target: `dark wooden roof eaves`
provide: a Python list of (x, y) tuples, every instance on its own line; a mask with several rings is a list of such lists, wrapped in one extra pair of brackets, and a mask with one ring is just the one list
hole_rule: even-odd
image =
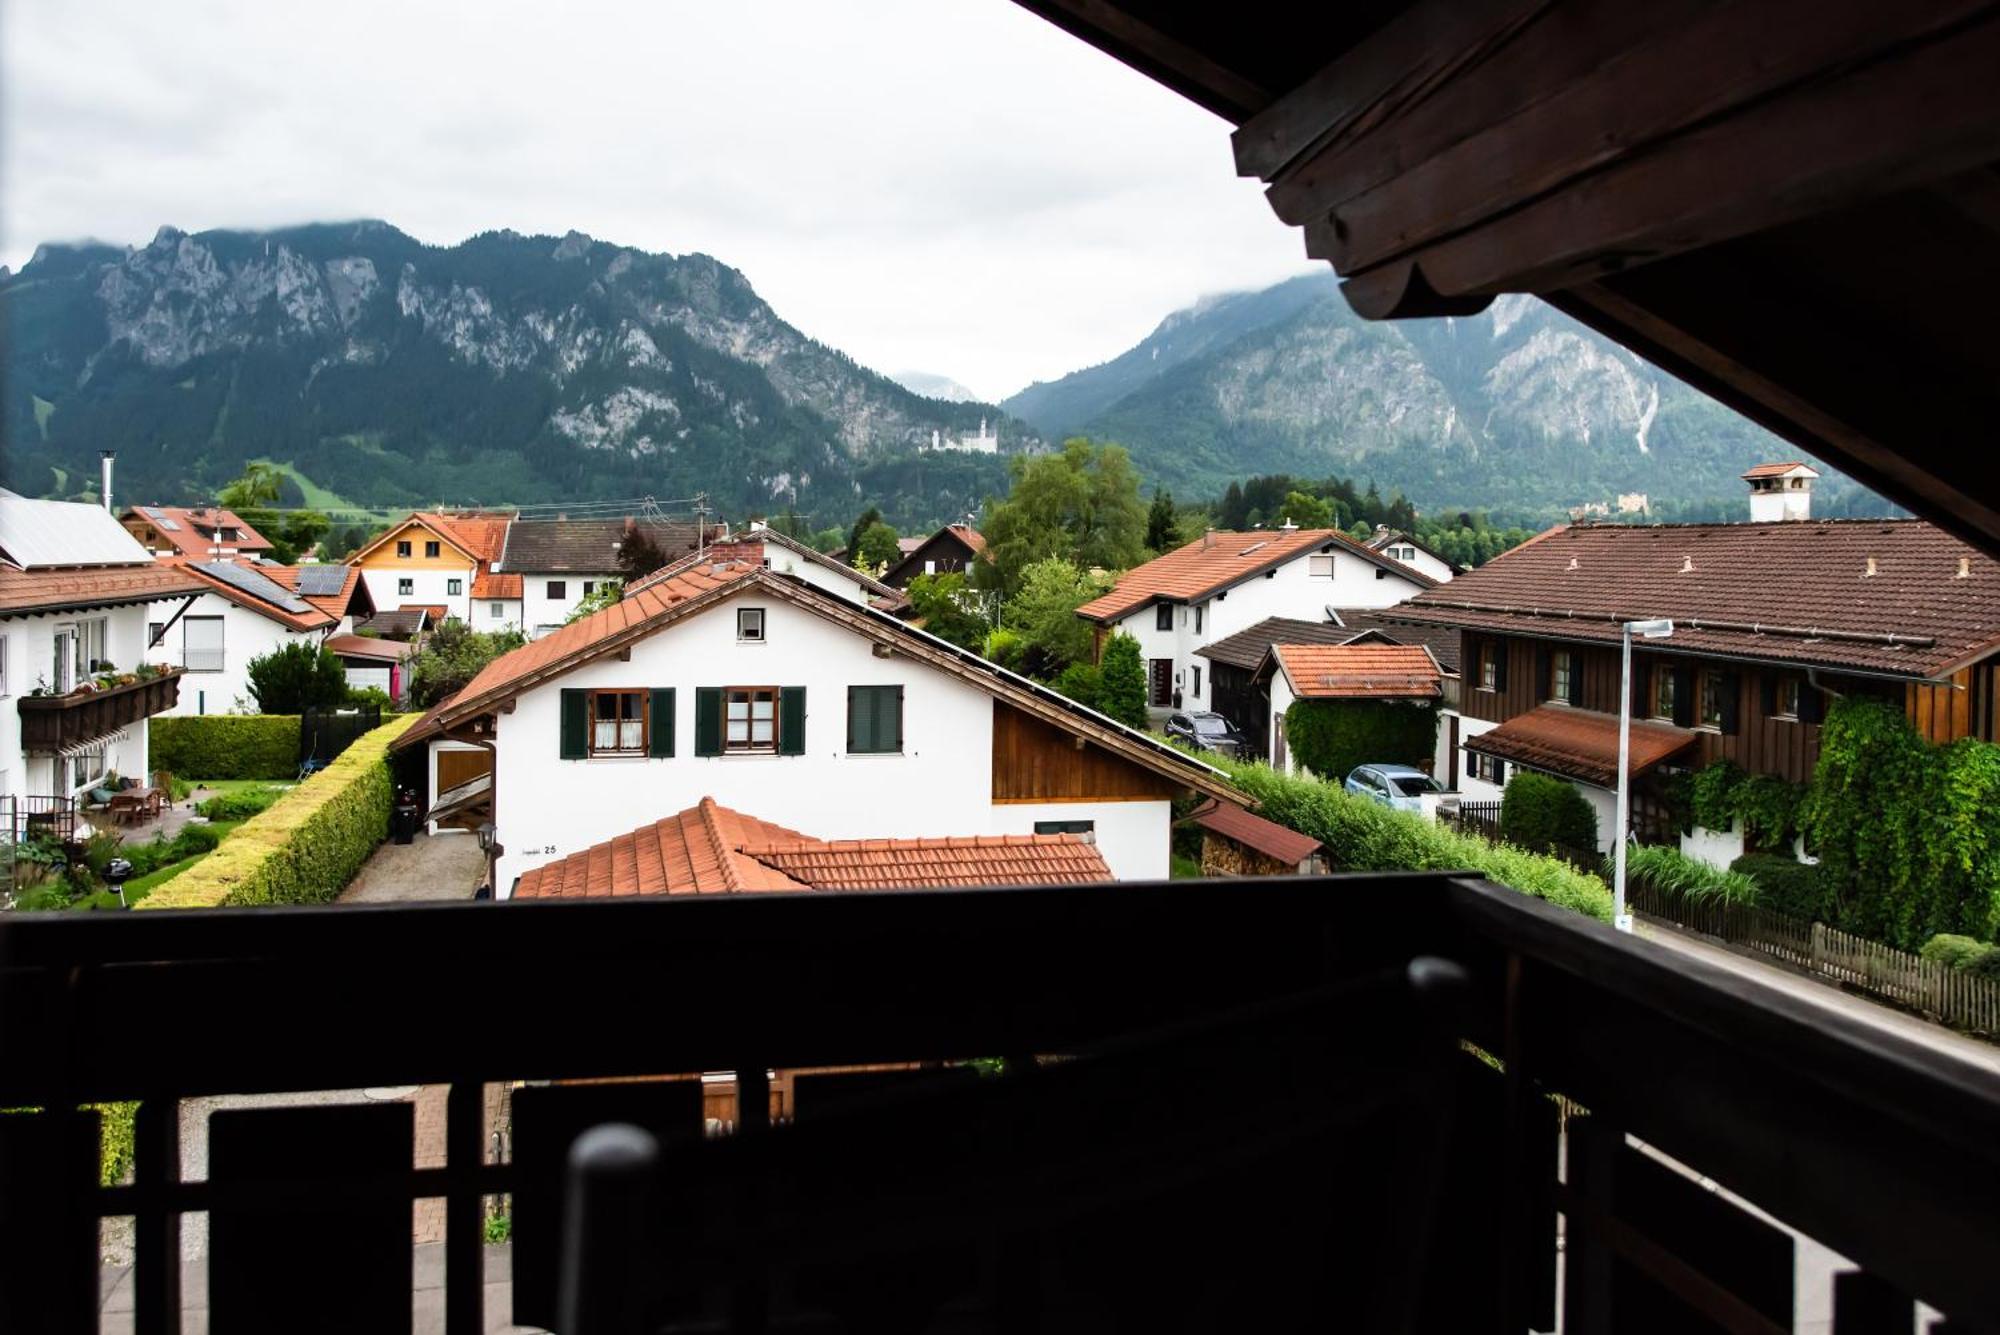
[(1395, 622), (1387, 618), (1395, 609), (1333, 609), (1345, 624), (1287, 618), (1269, 618), (1233, 635), (1194, 650), (1194, 654), (1254, 673), (1263, 663), (1272, 644), (1344, 644), (1373, 632), (1401, 644), (1420, 645), (1428, 649), (1447, 676), (1459, 673), (1459, 633), (1455, 627)]
[(1319, 841), (1236, 806), (1211, 800), (1195, 810), (1189, 819), (1206, 829), (1283, 863), (1297, 865), (1318, 852), (1322, 845)]
[(1452, 582), (1385, 611), (1389, 620), (1590, 643), (1617, 643), (1623, 619), (1670, 617), (1677, 623), (1672, 638), (1651, 647), (1677, 652), (1931, 680), (2000, 651), (2000, 562), (1923, 520), (1835, 520), (1753, 524), (1663, 525), (1577, 525), (1551, 531)]
[[(1549, 703), (1462, 742), (1464, 748), (1520, 765), (1607, 789), (1616, 788), (1619, 716)], [(1630, 727), (1630, 771), (1635, 778), (1694, 746), (1698, 738), (1696, 732), (1658, 721), (1633, 719)]]
[[(504, 544), (496, 564), (501, 570), (526, 574), (609, 574), (618, 570), (616, 545), (626, 537), (626, 520), (619, 518), (605, 519), (515, 519), (509, 524)], [(635, 527), (672, 560), (695, 550), (699, 544), (699, 531), (693, 523), (639, 521)]]

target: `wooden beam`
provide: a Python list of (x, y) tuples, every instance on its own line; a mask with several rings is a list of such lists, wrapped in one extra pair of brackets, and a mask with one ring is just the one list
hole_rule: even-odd
[[(1619, 161), (1526, 205), (1414, 253), (1428, 283), (1441, 294), (1558, 288), (1969, 170), (2000, 157), (2000, 97), (1995, 97), (1994, 70), (2000, 70), (2000, 19), (1990, 16), (1944, 40), (1928, 41), (1842, 77), (1819, 81)], [(1406, 254), (1408, 246), (1379, 232), (1364, 243), (1360, 222), (1381, 223), (1405, 240), (1436, 231), (1422, 200), (1406, 199), (1402, 219), (1373, 209), (1308, 228), (1308, 253), (1332, 260), (1344, 272), (1367, 266), (1367, 257)]]
[(1171, 88), (1225, 119), (1239, 123), (1269, 105), (1277, 92), (1229, 68), (1136, 15), (1128, 8), (1099, 0), (1018, 0), (1021, 6)]

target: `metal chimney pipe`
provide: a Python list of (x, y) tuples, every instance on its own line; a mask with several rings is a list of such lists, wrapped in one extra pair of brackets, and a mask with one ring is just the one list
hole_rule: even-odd
[(100, 452), (101, 462), (101, 493), (103, 505), (107, 513), (114, 513), (112, 493), (113, 469), (116, 451), (104, 450)]

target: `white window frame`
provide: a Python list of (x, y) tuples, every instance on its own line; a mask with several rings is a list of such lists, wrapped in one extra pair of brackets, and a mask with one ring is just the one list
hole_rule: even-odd
[(738, 641), (746, 643), (767, 643), (767, 626), (764, 607), (746, 607), (737, 609), (736, 618)]
[(462, 594), (464, 586), (462, 578), (447, 578), (447, 596), (457, 596)]
[(398, 577), (397, 597), (414, 597), (414, 577)]
[[(223, 672), (226, 667), (226, 619), (220, 615), (208, 616), (183, 616), (180, 623), (183, 629), (182, 664), (189, 672)], [(213, 649), (214, 661), (197, 666), (196, 652), (207, 652), (208, 646), (196, 647), (191, 642), (191, 632), (197, 625), (205, 627), (213, 624), (216, 634)]]
[(0, 634), (0, 698), (4, 698), (10, 694), (8, 683), (8, 663), (9, 637), (5, 634)]

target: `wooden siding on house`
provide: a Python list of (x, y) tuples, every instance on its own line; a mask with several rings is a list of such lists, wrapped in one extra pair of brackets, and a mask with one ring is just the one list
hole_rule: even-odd
[[(475, 558), (428, 527), (411, 520), (397, 530), (392, 536), (353, 563), (366, 570), (434, 570), (456, 572), (477, 564)], [(411, 542), (411, 555), (403, 556), (396, 555), (396, 544), (399, 540)], [(439, 542), (439, 555), (431, 558), (424, 555), (426, 542)]]
[(1991, 661), (1954, 672), (1948, 685), (1911, 683), (1905, 689), (1905, 711), (1914, 728), (1932, 743), (1943, 744), (1970, 736), (1988, 742), (1996, 741), (1995, 720), (2000, 711), (2000, 672)]
[(1070, 734), (996, 700), (994, 707), (992, 759), (992, 800), (996, 803), (1163, 800), (1173, 798), (1180, 791), (1173, 781), (1089, 743), (1081, 743)]

